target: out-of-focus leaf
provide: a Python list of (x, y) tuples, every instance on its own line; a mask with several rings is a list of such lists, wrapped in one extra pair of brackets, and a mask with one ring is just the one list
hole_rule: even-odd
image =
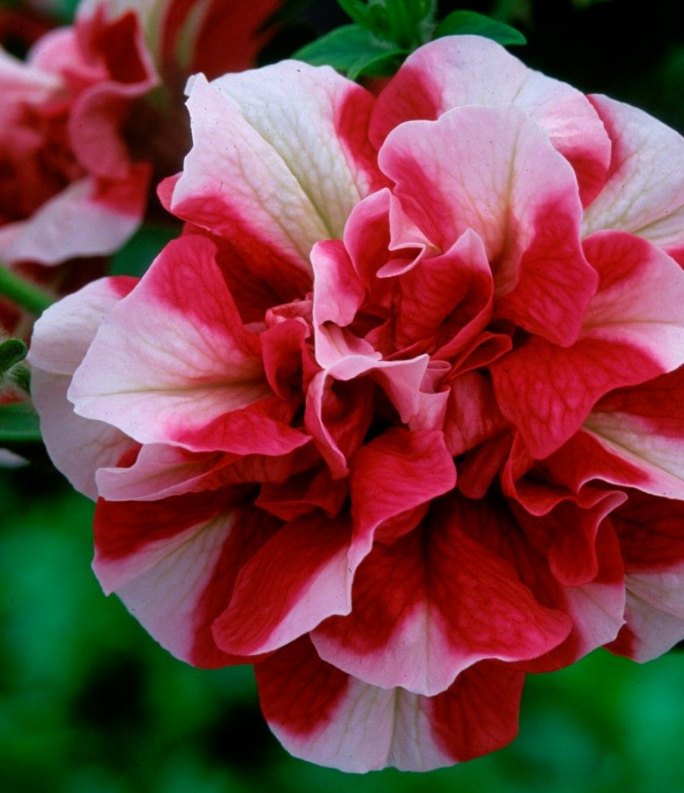
[(596, 4), (600, 2), (608, 2), (611, 0), (572, 0), (574, 5), (579, 8), (585, 8)]
[(0, 343), (0, 376), (4, 375), (11, 368), (24, 359), (27, 355), (28, 349), (25, 343), (19, 339), (12, 338)]
[(15, 366), (9, 374), (12, 383), (28, 396), (30, 395), (31, 372), (28, 366), (22, 365), (19, 366)]
[(437, 9), (437, 0), (369, 0), (365, 3), (360, 0), (338, 0), (339, 4), (352, 20), (362, 28), (369, 31), (379, 40), (387, 43), (395, 49), (411, 51), (430, 40), (434, 28)]
[(506, 24), (473, 11), (459, 10), (451, 13), (440, 22), (435, 31), (433, 38), (439, 38), (449, 35), (473, 34), (489, 38), (503, 45), (523, 45), (527, 43), (524, 35), (514, 28)]
[(370, 6), (361, 0), (338, 0), (339, 4), (348, 16), (355, 22), (362, 27), (368, 29), (373, 29), (374, 15)]
[(384, 71), (392, 64), (395, 68), (408, 53), (376, 39), (369, 31), (357, 25), (348, 25), (337, 29), (300, 49), (293, 57), (314, 65), (329, 65), (355, 79), (361, 74), (371, 74), (376, 77), (389, 72)]
[(23, 404), (12, 404), (0, 406), (0, 445), (11, 443), (18, 443), (39, 442), (41, 438), (38, 415), (27, 405)]
[(178, 229), (171, 227), (145, 225), (114, 255), (111, 269), (112, 275), (121, 275), (142, 276), (156, 257), (167, 243), (179, 235)]
[(354, 80), (361, 76), (374, 77), (388, 77), (394, 75), (409, 52), (401, 50), (395, 50), (366, 60), (360, 60), (348, 73), (348, 77)]

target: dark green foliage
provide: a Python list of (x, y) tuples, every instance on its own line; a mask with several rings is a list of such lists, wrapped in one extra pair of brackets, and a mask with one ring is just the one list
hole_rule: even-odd
[(13, 367), (24, 359), (28, 353), (28, 349), (25, 343), (19, 339), (11, 338), (0, 343), (0, 378), (8, 372)]
[(449, 35), (461, 34), (468, 34), (479, 35), (493, 40), (503, 45), (526, 45), (526, 39), (524, 35), (514, 28), (507, 24), (472, 11), (455, 11), (449, 15), (438, 24), (433, 37), (438, 38)]
[(0, 406), (0, 445), (5, 446), (22, 443), (37, 442), (41, 439), (38, 419), (37, 415), (29, 405), (21, 403)]
[(491, 38), (504, 45), (525, 43), (525, 38), (520, 32), (503, 22), (474, 11), (455, 10), (439, 22), (437, 0), (338, 0), (340, 5), (355, 24), (339, 27), (298, 50), (293, 57), (315, 65), (329, 65), (351, 78), (392, 76), (411, 52), (431, 40), (449, 35), (475, 34)]
[(313, 65), (331, 65), (338, 70), (347, 74), (350, 79), (355, 79), (361, 74), (376, 76), (394, 73), (407, 54), (405, 50), (398, 49), (390, 43), (377, 38), (374, 34), (358, 25), (347, 25), (333, 31), (299, 50), (296, 57)]

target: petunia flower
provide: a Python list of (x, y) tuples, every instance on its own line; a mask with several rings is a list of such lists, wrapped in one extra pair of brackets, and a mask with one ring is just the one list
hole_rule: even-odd
[(564, 667), (601, 645), (641, 661), (661, 654), (684, 636), (682, 411), (684, 350), (684, 139), (643, 112), (604, 97), (590, 97), (528, 68), (489, 40), (465, 36), (439, 40), (415, 52), (377, 98), (330, 70), (289, 62), (212, 81), (196, 76), (189, 89), (194, 143), (181, 173), (160, 188), (165, 205), (186, 223), (185, 233), (162, 252), (142, 280), (103, 279), (56, 305), (38, 322), (33, 341), (34, 395), (52, 458), (78, 489), (97, 499), (94, 569), (106, 592), (116, 592), (154, 638), (178, 657), (203, 668), (254, 662), (264, 714), (283, 745), (297, 756), (353, 772), (385, 767), (428, 770), (494, 751), (514, 738), (524, 675)]
[(0, 110), (3, 184), (0, 194), (0, 258), (6, 265), (24, 261), (54, 266), (71, 258), (113, 253), (128, 238), (140, 222), (146, 200), (150, 166), (130, 160), (121, 129), (132, 102), (149, 91), (158, 81), (133, 14), (110, 22), (100, 13), (80, 21), (75, 27), (55, 30), (42, 37), (34, 46), (26, 63), (0, 50), (0, 82), (3, 87), (3, 104)]
[[(145, 215), (160, 216), (162, 211), (149, 202), (149, 184), (177, 171), (190, 144), (189, 127), (181, 90), (191, 70), (204, 69), (213, 75), (250, 66), (269, 35), (260, 29), (279, 4), (278, 0), (259, 0), (249, 3), (206, 3), (195, 0), (124, 2), (117, 0), (85, 0), (78, 6), (75, 25), (47, 32), (32, 47), (25, 62), (0, 49), (0, 84), (3, 100), (0, 116), (0, 262), (56, 294), (64, 294), (103, 274), (102, 258), (118, 251), (138, 227)], [(0, 324), (6, 331), (25, 337), (27, 319), (17, 307), (0, 300)]]

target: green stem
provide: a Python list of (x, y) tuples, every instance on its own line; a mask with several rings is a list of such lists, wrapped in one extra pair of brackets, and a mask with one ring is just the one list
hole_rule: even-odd
[(3, 295), (34, 314), (39, 315), (55, 301), (47, 292), (27, 281), (0, 263), (0, 295)]

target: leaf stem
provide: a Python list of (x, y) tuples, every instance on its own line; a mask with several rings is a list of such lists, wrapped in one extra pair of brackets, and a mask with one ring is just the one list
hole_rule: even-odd
[(8, 298), (33, 314), (39, 315), (55, 301), (48, 293), (23, 278), (0, 263), (0, 294)]

